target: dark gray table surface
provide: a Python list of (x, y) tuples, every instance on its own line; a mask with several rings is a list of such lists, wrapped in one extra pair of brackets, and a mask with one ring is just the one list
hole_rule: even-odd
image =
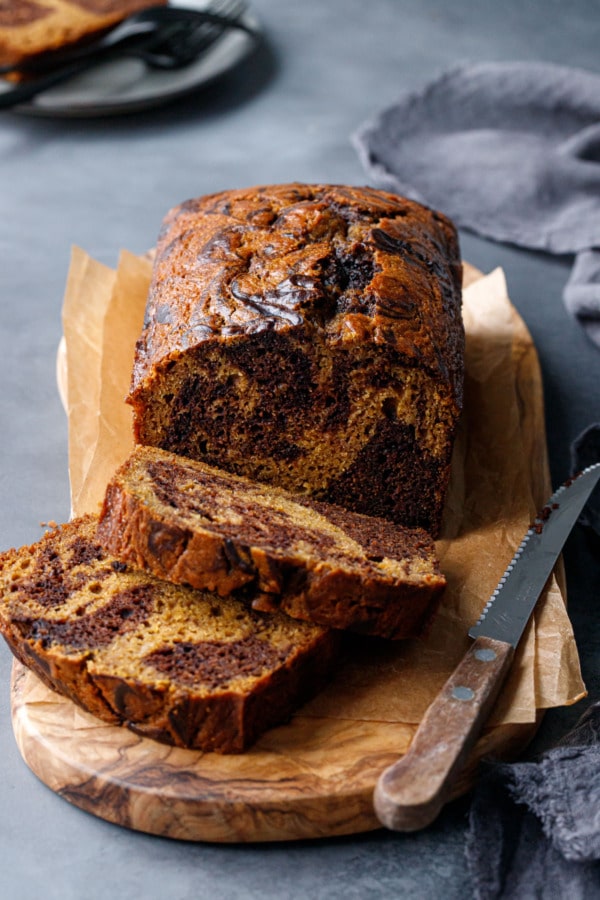
[[(54, 382), (55, 355), (61, 332), (61, 304), (71, 245), (76, 244), (111, 266), (122, 247), (138, 253), (153, 245), (164, 211), (182, 199), (225, 188), (291, 180), (364, 183), (365, 178), (348, 137), (365, 119), (394, 100), (399, 89), (419, 84), (453, 63), (465, 60), (542, 60), (599, 70), (599, 0), (454, 0), (325, 0), (255, 0), (254, 6), (265, 29), (268, 47), (209, 91), (147, 113), (94, 120), (42, 120), (4, 112), (0, 121), (0, 434), (0, 547), (16, 546), (39, 538), (41, 521), (69, 518), (66, 425)], [(181, 843), (126, 831), (73, 808), (40, 783), (22, 762), (12, 736), (8, 700), (10, 654), (0, 646), (0, 896), (8, 900), (102, 898), (225, 898), (464, 898), (472, 894), (463, 854), (469, 798), (455, 802), (426, 832), (405, 836), (384, 832), (319, 842), (241, 846)], [(490, 243), (462, 233), (463, 256), (485, 271), (503, 266), (512, 299), (530, 327), (540, 355), (546, 393), (548, 438), (553, 480), (557, 483), (568, 474), (570, 441), (591, 422), (600, 420), (600, 355), (564, 309), (561, 296), (571, 261)], [(575, 708), (548, 713), (534, 748), (548, 745), (574, 722), (589, 702), (600, 699), (600, 635), (595, 608), (600, 591), (599, 542), (577, 528), (566, 548), (569, 602), (590, 696)]]

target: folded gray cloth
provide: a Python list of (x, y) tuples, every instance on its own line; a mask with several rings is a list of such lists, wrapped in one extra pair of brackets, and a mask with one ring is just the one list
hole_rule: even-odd
[(596, 704), (588, 709), (575, 728), (557, 747), (544, 754), (538, 762), (491, 766), (480, 782), (471, 805), (466, 852), (476, 900), (539, 900), (543, 898), (597, 900), (600, 894), (600, 705)]
[(542, 63), (482, 63), (455, 68), (417, 91), (402, 93), (395, 104), (361, 127), (352, 138), (364, 167), (376, 184), (446, 212), (458, 225), (492, 239), (558, 254), (578, 254), (565, 294), (566, 307), (580, 319), (591, 339), (600, 347), (600, 76), (580, 70)]

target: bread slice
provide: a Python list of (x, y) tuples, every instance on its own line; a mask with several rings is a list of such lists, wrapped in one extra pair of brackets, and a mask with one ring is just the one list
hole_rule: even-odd
[(262, 615), (239, 600), (162, 582), (117, 560), (99, 546), (95, 535), (97, 520), (90, 515), (47, 533), (37, 544), (6, 552), (0, 559), (0, 629), (15, 656), (51, 687), (99, 718), (169, 744), (225, 753), (243, 751), (266, 729), (286, 720), (292, 711), (323, 685), (336, 660), (336, 635), (319, 627), (297, 622), (284, 615)]
[(224, 594), (252, 585), (254, 607), (263, 610), (281, 609), (293, 617), (340, 629), (350, 629), (382, 637), (403, 638), (420, 634), (435, 610), (446, 582), (436, 561), (434, 541), (421, 529), (410, 529), (269, 487), (153, 447), (138, 446), (109, 484), (101, 513), (97, 538), (121, 560), (147, 568), (159, 577)]
[(0, 3), (0, 64), (12, 64), (17, 65), (42, 54), (47, 54), (95, 37), (131, 14), (147, 7), (165, 5), (167, 0), (12, 0), (8, 3)]

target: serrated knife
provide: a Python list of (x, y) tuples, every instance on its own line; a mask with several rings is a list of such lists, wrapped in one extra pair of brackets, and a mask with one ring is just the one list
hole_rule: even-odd
[(509, 671), (516, 648), (567, 538), (600, 476), (600, 463), (589, 467), (557, 489), (531, 525), (499, 583), (486, 604), (478, 621), (467, 633), (474, 641), (427, 711), (405, 756), (382, 773), (375, 788), (374, 799), (375, 812), (381, 823), (392, 830), (409, 832), (423, 828), (433, 821), (449, 798), (454, 784), (490, 712)]

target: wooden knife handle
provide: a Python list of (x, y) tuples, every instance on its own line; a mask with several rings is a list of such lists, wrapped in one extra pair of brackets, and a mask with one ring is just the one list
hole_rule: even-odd
[(480, 636), (474, 642), (427, 711), (405, 756), (382, 773), (375, 788), (374, 799), (375, 812), (382, 824), (395, 831), (414, 831), (425, 827), (434, 820), (449, 797), (453, 785), (489, 714), (510, 667), (515, 650), (510, 644)]

